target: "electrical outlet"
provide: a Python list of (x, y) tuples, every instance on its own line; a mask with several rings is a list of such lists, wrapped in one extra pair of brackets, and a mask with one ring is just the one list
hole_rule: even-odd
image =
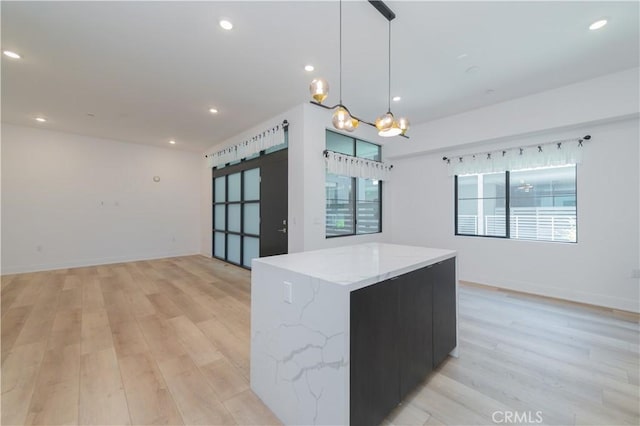
[(640, 269), (636, 268), (634, 269), (632, 269), (631, 277), (636, 279), (640, 278)]
[(287, 303), (291, 304), (292, 302), (292, 285), (290, 282), (284, 281), (284, 301)]

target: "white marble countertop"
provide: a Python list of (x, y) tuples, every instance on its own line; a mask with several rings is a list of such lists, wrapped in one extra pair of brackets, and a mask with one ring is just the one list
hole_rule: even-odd
[(253, 262), (259, 262), (319, 279), (342, 286), (351, 291), (430, 265), (455, 256), (456, 252), (451, 250), (381, 243), (368, 243), (363, 244), (304, 252), (254, 259)]

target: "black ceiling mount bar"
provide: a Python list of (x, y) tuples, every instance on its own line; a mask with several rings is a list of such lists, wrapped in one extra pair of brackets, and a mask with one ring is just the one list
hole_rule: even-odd
[(378, 0), (369, 0), (369, 3), (385, 17), (388, 21), (392, 21), (396, 16), (394, 12), (382, 1)]

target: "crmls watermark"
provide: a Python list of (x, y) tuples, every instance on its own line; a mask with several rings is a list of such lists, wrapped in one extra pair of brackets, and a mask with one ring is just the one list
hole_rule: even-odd
[(521, 411), (523, 412), (515, 411), (496, 411), (492, 413), (492, 419), (494, 423), (499, 424), (539, 424), (543, 422), (543, 411)]

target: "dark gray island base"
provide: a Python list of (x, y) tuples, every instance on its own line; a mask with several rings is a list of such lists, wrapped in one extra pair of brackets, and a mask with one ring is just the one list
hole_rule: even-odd
[(456, 346), (456, 298), (455, 257), (429, 266), (351, 292), (350, 348), (351, 352), (350, 373), (350, 425), (355, 426), (368, 426), (380, 424), (389, 413), (439, 365)]

